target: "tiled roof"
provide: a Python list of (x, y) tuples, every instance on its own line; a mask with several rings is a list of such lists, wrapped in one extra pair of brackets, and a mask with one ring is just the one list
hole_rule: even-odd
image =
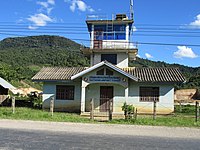
[(139, 78), (139, 81), (144, 82), (184, 82), (186, 80), (178, 68), (138, 68), (131, 67), (127, 68), (123, 68), (121, 69), (138, 78)]
[(33, 80), (42, 80), (40, 81), (45, 80), (70, 80), (72, 76), (86, 69), (85, 67), (45, 67), (41, 69), (32, 79)]
[[(138, 81), (143, 82), (184, 82), (185, 80), (184, 76), (182, 74), (178, 68), (139, 68), (130, 67), (126, 68), (120, 68), (124, 71), (139, 79)], [(85, 70), (87, 68), (83, 67), (47, 67), (43, 68), (31, 79), (36, 81), (53, 80), (71, 80), (71, 77)]]

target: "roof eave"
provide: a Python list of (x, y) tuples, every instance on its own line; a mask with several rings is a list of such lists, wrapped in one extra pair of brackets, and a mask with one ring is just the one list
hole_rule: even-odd
[(90, 72), (91, 71), (96, 69), (104, 65), (109, 66), (107, 67), (111, 68), (116, 71), (122, 74), (135, 81), (136, 81), (140, 80), (136, 77), (132, 75), (131, 75), (128, 73), (124, 71), (112, 64), (106, 61), (103, 61), (99, 63), (81, 72), (71, 77), (71, 80), (73, 80), (82, 76)]

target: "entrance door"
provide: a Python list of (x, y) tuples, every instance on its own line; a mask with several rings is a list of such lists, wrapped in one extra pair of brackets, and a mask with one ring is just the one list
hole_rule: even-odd
[(100, 112), (106, 112), (110, 110), (111, 108), (112, 110), (112, 106), (111, 106), (113, 103), (113, 87), (111, 86), (101, 86), (100, 89)]

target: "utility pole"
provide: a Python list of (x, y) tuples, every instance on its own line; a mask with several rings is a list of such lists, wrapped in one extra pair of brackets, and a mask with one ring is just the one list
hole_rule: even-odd
[(134, 12), (133, 7), (134, 3), (133, 0), (130, 0), (130, 18), (133, 19)]

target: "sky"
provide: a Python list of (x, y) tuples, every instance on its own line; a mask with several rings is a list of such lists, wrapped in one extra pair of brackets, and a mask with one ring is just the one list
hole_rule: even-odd
[[(193, 67), (200, 67), (200, 0), (134, 0), (134, 20), (133, 33), (131, 37), (132, 42), (137, 43), (138, 51), (138, 57), (148, 59), (154, 61), (164, 61), (168, 63), (176, 63)], [(86, 46), (89, 46), (89, 35), (85, 21), (88, 15), (94, 14), (97, 15), (106, 16), (111, 20), (112, 14), (123, 13), (129, 13), (130, 7), (130, 0), (53, 0), (2, 0), (0, 3), (0, 41), (8, 37), (12, 37), (36, 35), (57, 35), (66, 37)]]

